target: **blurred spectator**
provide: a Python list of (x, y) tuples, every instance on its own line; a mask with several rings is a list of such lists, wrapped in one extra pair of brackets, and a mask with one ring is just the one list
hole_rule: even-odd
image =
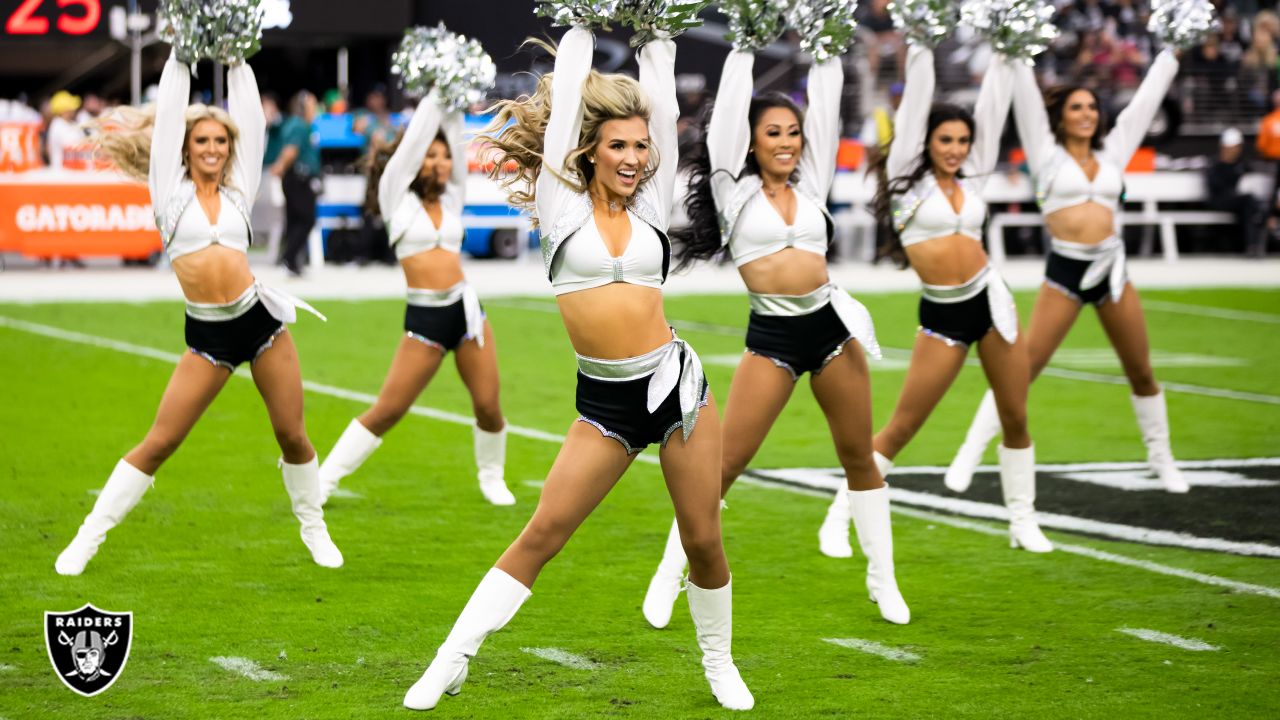
[(355, 134), (364, 136), (367, 148), (371, 151), (383, 149), (393, 144), (397, 136), (397, 130), (392, 120), (384, 87), (378, 85), (366, 95), (364, 108), (357, 110), (353, 122), (352, 129)]
[(1265, 99), (1273, 85), (1277, 67), (1277, 51), (1274, 38), (1269, 30), (1264, 27), (1256, 29), (1248, 50), (1243, 53), (1240, 64), (1240, 87), (1250, 104), (1255, 108), (1264, 108)]
[(878, 77), (883, 57), (895, 56), (897, 66), (897, 80), (902, 81), (905, 68), (906, 46), (902, 37), (895, 29), (888, 11), (889, 0), (872, 0), (859, 6), (859, 29), (864, 31), (864, 36), (867, 40), (868, 50), (867, 56), (869, 69), (872, 77)]
[(1247, 255), (1257, 257), (1265, 256), (1265, 236), (1260, 232), (1265, 211), (1256, 196), (1238, 191), (1238, 184), (1248, 168), (1243, 160), (1243, 135), (1238, 129), (1230, 128), (1222, 133), (1218, 157), (1207, 172), (1208, 204), (1214, 210), (1234, 213), (1239, 228), (1242, 247)]
[(78, 114), (76, 116), (76, 122), (82, 126), (100, 116), (106, 108), (106, 103), (103, 98), (94, 93), (85, 93), (82, 104)]
[(314, 136), (313, 126), (318, 110), (317, 97), (304, 89), (295, 94), (289, 103), (289, 114), (283, 121), (281, 132), (282, 147), (279, 156), (270, 168), (271, 174), (281, 178), (285, 201), (284, 246), (279, 261), (295, 276), (301, 275), (308, 238), (316, 222), (317, 200), (321, 190), (321, 168), (320, 155)]
[(320, 103), (325, 113), (334, 114), (345, 114), (349, 109), (347, 100), (343, 92), (335, 87), (325, 92), (323, 99)]
[(273, 92), (262, 92), (261, 101), (267, 128), (263, 162), (265, 168), (274, 164), (278, 158), (283, 145), (282, 132), (283, 118), (279, 105), (278, 97)]
[(1230, 62), (1239, 63), (1250, 44), (1250, 36), (1247, 27), (1240, 23), (1238, 14), (1233, 7), (1228, 6), (1223, 12), (1221, 18), (1220, 43), (1223, 56)]
[(1264, 159), (1276, 163), (1275, 181), (1271, 194), (1272, 201), (1267, 222), (1268, 233), (1274, 235), (1280, 232), (1280, 89), (1271, 95), (1272, 111), (1261, 120), (1255, 147)]
[(86, 135), (75, 120), (76, 112), (81, 106), (81, 98), (61, 89), (49, 100), (49, 110), (52, 116), (46, 135), (46, 146), (51, 167), (60, 169), (64, 167), (64, 157), (67, 149), (80, 145), (85, 141)]

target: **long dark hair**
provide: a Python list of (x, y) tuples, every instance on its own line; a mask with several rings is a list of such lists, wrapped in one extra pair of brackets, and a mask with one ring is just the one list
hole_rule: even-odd
[[(390, 145), (372, 143), (363, 160), (366, 178), (366, 192), (363, 209), (366, 214), (376, 216), (381, 212), (378, 203), (378, 185), (386, 165), (403, 140), (402, 131)], [(445, 186), (437, 182), (431, 177), (423, 177), (420, 169), (408, 188), (423, 201), (435, 201), (444, 192)], [(432, 144), (439, 142), (443, 143), (452, 159), (452, 149), (442, 128), (427, 146), (428, 153)]]
[[(684, 164), (688, 171), (688, 191), (684, 203), (689, 224), (670, 233), (677, 262), (674, 270), (683, 270), (697, 261), (715, 258), (722, 250), (719, 214), (711, 190), (711, 168), (706, 139), (710, 113), (701, 128), (701, 135), (685, 158)], [(803, 135), (804, 114), (800, 107), (784, 94), (771, 92), (760, 94), (751, 100), (748, 115), (749, 131), (753, 140), (756, 127), (765, 111), (772, 108), (784, 108), (793, 112), (801, 129), (802, 143), (807, 141)], [(753, 152), (748, 154), (743, 167), (734, 177), (735, 181), (747, 174), (760, 174), (760, 166)], [(793, 172), (792, 182), (796, 179)]]
[[(971, 112), (957, 105), (946, 103), (935, 103), (930, 110), (923, 149), (913, 168), (905, 175), (888, 179), (887, 172), (888, 151), (881, 152), (871, 170), (877, 176), (877, 192), (872, 201), (872, 208), (875, 216), (883, 228), (887, 228), (888, 241), (877, 250), (877, 258), (888, 257), (901, 268), (907, 267), (909, 263), (893, 220), (892, 203), (894, 196), (908, 192), (932, 170), (933, 164), (928, 149), (931, 138), (937, 127), (946, 122), (959, 121), (966, 123), (972, 139), (975, 133), (975, 122)], [(957, 177), (962, 178), (963, 174), (958, 172)]]
[(1063, 118), (1068, 98), (1077, 91), (1086, 91), (1093, 97), (1098, 109), (1098, 122), (1093, 135), (1090, 140), (1090, 148), (1096, 151), (1102, 150), (1104, 130), (1107, 126), (1107, 118), (1102, 104), (1096, 93), (1092, 89), (1079, 85), (1060, 85), (1049, 89), (1044, 96), (1045, 106), (1049, 121), (1050, 127), (1058, 144), (1063, 145), (1066, 138), (1065, 130), (1063, 126)]

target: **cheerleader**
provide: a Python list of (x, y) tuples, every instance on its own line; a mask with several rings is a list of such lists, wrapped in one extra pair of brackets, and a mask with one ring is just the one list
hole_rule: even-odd
[[(1084, 304), (1092, 304), (1131, 385), (1130, 397), (1146, 449), (1150, 468), (1169, 493), (1188, 493), (1189, 487), (1172, 456), (1165, 398), (1151, 367), (1148, 335), (1138, 295), (1126, 273), (1124, 244), (1120, 225), (1125, 167), (1139, 146), (1180, 67), (1173, 51), (1167, 49), (1157, 56), (1132, 100), (1118, 117), (1114, 128), (1104, 135), (1105, 118), (1095, 93), (1081, 86), (1057, 87), (1041, 98), (1031, 66), (1019, 65), (1014, 71), (1013, 109), (1045, 225), (1052, 239), (1045, 274), (1029, 323), (1028, 342), (1032, 380), (1039, 375), (1076, 321)], [(966, 490), (986, 448), (1001, 428), (996, 400), (988, 390), (944, 480), (956, 493)]]
[(461, 111), (446, 111), (434, 90), (422, 100), (388, 160), (372, 153), (369, 183), (377, 188), (377, 205), (408, 284), (403, 336), (376, 403), (349, 424), (320, 468), (322, 499), (327, 500), (342, 478), (355, 471), (382, 442), (382, 438), (406, 413), (436, 373), (446, 354), (454, 350), (458, 371), (471, 396), (476, 421), (472, 428), (480, 491), (494, 505), (514, 505), (515, 499), (504, 482), (506, 427), (499, 403), (499, 377), (493, 336), (474, 289), (464, 279), (460, 256), (464, 233), (462, 218), (468, 169)]
[(579, 413), (548, 475), (533, 517), (476, 589), (428, 668), (403, 699), (407, 708), (431, 709), (443, 693), (456, 694), (467, 676), (468, 662), (487, 635), (502, 628), (524, 603), (536, 578), (647, 445), (660, 443), (662, 466), (690, 564), (690, 606), (707, 680), (721, 706), (747, 710), (755, 703), (731, 658), (732, 615), (730, 574), (721, 539), (719, 509), (720, 428), (714, 403), (695, 351), (672, 331), (664, 316), (662, 292), (671, 254), (666, 228), (673, 199), (677, 155), (673, 41), (662, 37), (645, 45), (639, 55), (640, 81), (592, 72), (593, 34), (584, 27), (574, 27), (560, 41), (553, 74), (542, 77), (533, 96), (501, 103), (489, 139), (499, 151), (494, 173), (510, 160), (517, 166), (511, 202), (534, 211), (540, 226), (544, 264), (578, 360), (577, 409)]
[(297, 351), (285, 324), (296, 321), (296, 306), (315, 312), (303, 301), (255, 282), (246, 253), (251, 240), (250, 201), (257, 195), (261, 174), (265, 123), (254, 73), (243, 61), (228, 71), (229, 110), (188, 103), (191, 69), (172, 55), (163, 69), (156, 106), (147, 112), (123, 108), (112, 121), (125, 129), (99, 134), (100, 149), (128, 176), (147, 181), (164, 249), (186, 297), (185, 339), (190, 351), (181, 357), (163, 395), (154, 422), (144, 439), (118, 462), (74, 539), (56, 560), (55, 569), (60, 575), (80, 575), (111, 529), (121, 522), (153, 483), (156, 471), (175, 451), (239, 364), (247, 362), (265, 404), (283, 457), (280, 466), (293, 511), (300, 522), (302, 540), (319, 566), (340, 567), (344, 558), (330, 538), (323, 519), (316, 453), (306, 433), (303, 415), (303, 391)]
[(961, 370), (970, 346), (976, 344), (983, 369), (992, 387), (1005, 442), (999, 448), (1001, 485), (1010, 516), (1010, 545), (1034, 552), (1051, 552), (1052, 545), (1039, 528), (1034, 515), (1035, 480), (1033, 443), (1027, 427), (1026, 405), (1029, 376), (1025, 340), (1019, 337), (1018, 318), (1010, 291), (990, 263), (980, 241), (987, 210), (981, 194), (985, 179), (995, 168), (1004, 121), (1008, 113), (1013, 62), (996, 53), (983, 80), (973, 116), (957, 106), (932, 103), (935, 82), (934, 57), (929, 48), (913, 43), (908, 53), (904, 97), (895, 117), (895, 134), (884, 162), (880, 189), (874, 201), (878, 219), (891, 225), (895, 245), (921, 278), (920, 324), (901, 394), (889, 423), (875, 436), (876, 461), (887, 475), (897, 454), (913, 438)]
[[(726, 405), (721, 479), (723, 495), (751, 461), (804, 373), (809, 372), (812, 391), (824, 413), (849, 485), (837, 494), (819, 534), (821, 551), (832, 557), (850, 557), (849, 526), (851, 514), (868, 564), (866, 584), (884, 619), (901, 624), (909, 623), (909, 610), (896, 585), (888, 492), (873, 460), (869, 371), (863, 352), (880, 355), (871, 319), (864, 306), (830, 281), (826, 258), (834, 227), (825, 202), (834, 176), (843, 75), (840, 57), (813, 64), (808, 77), (809, 108), (806, 114), (782, 94), (767, 94), (752, 98), (753, 53), (734, 50), (726, 60), (704, 144), (696, 151), (686, 208), (691, 225), (675, 234), (682, 264), (717, 255), (726, 246), (747, 287), (751, 307), (744, 354), (735, 373)], [(647, 591), (642, 611), (650, 624), (660, 628), (668, 625), (685, 566), (678, 526), (673, 523), (662, 559)]]

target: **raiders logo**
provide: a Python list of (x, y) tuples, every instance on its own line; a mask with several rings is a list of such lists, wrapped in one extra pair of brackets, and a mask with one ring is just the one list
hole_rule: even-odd
[(127, 661), (131, 647), (132, 626), (132, 612), (114, 613), (101, 610), (89, 603), (76, 610), (69, 612), (45, 612), (45, 633), (46, 647), (55, 672), (65, 685), (77, 693), (87, 697), (94, 696), (106, 690), (117, 680)]

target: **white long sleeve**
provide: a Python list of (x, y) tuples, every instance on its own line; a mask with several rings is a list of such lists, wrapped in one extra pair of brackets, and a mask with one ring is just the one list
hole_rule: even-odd
[(670, 38), (658, 38), (644, 45), (639, 54), (639, 83), (649, 99), (651, 113), (648, 125), (650, 140), (657, 155), (658, 164), (653, 175), (641, 191), (641, 195), (656, 211), (664, 232), (667, 228), (672, 210), (679, 155), (677, 134), (678, 106), (675, 83), (675, 44)]
[(751, 141), (748, 117), (753, 88), (754, 53), (733, 50), (726, 59), (708, 126), (706, 140), (711, 172), (711, 188), (717, 206), (722, 209), (727, 207), (736, 185), (734, 178), (743, 168)]
[(1160, 53), (1152, 64), (1132, 100), (1118, 116), (1115, 125), (1105, 139), (1102, 153), (1109, 161), (1123, 169), (1139, 147), (1179, 70), (1179, 64), (1172, 50), (1166, 49)]
[(894, 135), (889, 151), (886, 167), (889, 179), (893, 179), (905, 175), (924, 150), (929, 115), (936, 83), (933, 51), (926, 46), (912, 44), (907, 54), (904, 94), (894, 119)]
[(837, 57), (811, 66), (808, 76), (808, 107), (804, 122), (805, 142), (799, 165), (799, 184), (811, 197), (825, 199), (828, 195), (834, 178), (840, 135), (840, 104), (844, 81), (843, 62)]
[(266, 121), (254, 72), (247, 63), (242, 62), (230, 68), (227, 75), (228, 98), (228, 113), (238, 128), (239, 137), (236, 143), (235, 161), (230, 169), (230, 184), (244, 194), (245, 200), (252, 206), (260, 185), (265, 141)]
[(1000, 141), (1009, 111), (1012, 91), (1013, 70), (1010, 60), (997, 52), (993, 57), (983, 79), (974, 111), (975, 131), (966, 167), (966, 173), (981, 185), (985, 185), (986, 178), (994, 171), (999, 158)]
[(594, 36), (587, 28), (575, 27), (565, 33), (559, 43), (553, 71), (552, 90), (552, 110), (544, 133), (543, 152), (543, 167), (536, 180), (536, 206), (539, 224), (549, 228), (574, 198), (575, 192), (558, 177), (569, 176), (564, 166), (567, 156), (577, 145), (581, 129), (583, 109), (582, 87), (591, 69), (594, 46)]
[(1043, 97), (1036, 81), (1033, 69), (1030, 65), (1021, 62), (1013, 64), (1013, 104), (1015, 120), (1021, 144), (1026, 155), (1028, 166), (1033, 177), (1038, 176), (1052, 155), (1056, 143), (1056, 139), (1050, 125)]
[[(185, 176), (182, 159), (185, 134), (185, 112), (188, 105), (190, 93), (190, 68), (171, 55), (164, 67), (159, 85), (150, 151), (148, 183), (154, 207), (158, 213), (167, 207), (170, 198)], [(256, 160), (261, 161), (261, 153)]]
[(445, 191), (445, 196), (451, 199), (456, 206), (455, 212), (460, 212), (465, 203), (467, 180), (469, 176), (468, 151), (469, 144), (466, 138), (464, 117), (461, 110), (455, 110), (446, 114), (441, 126), (450, 150), (452, 165), (452, 172)]
[[(378, 203), (381, 216), (389, 222), (413, 182), (420, 174), (426, 152), (439, 131), (444, 115), (434, 89), (420, 101), (395, 151), (387, 163), (379, 179), (378, 190)], [(458, 164), (455, 157), (455, 176)], [(465, 173), (465, 159), (463, 165)]]

